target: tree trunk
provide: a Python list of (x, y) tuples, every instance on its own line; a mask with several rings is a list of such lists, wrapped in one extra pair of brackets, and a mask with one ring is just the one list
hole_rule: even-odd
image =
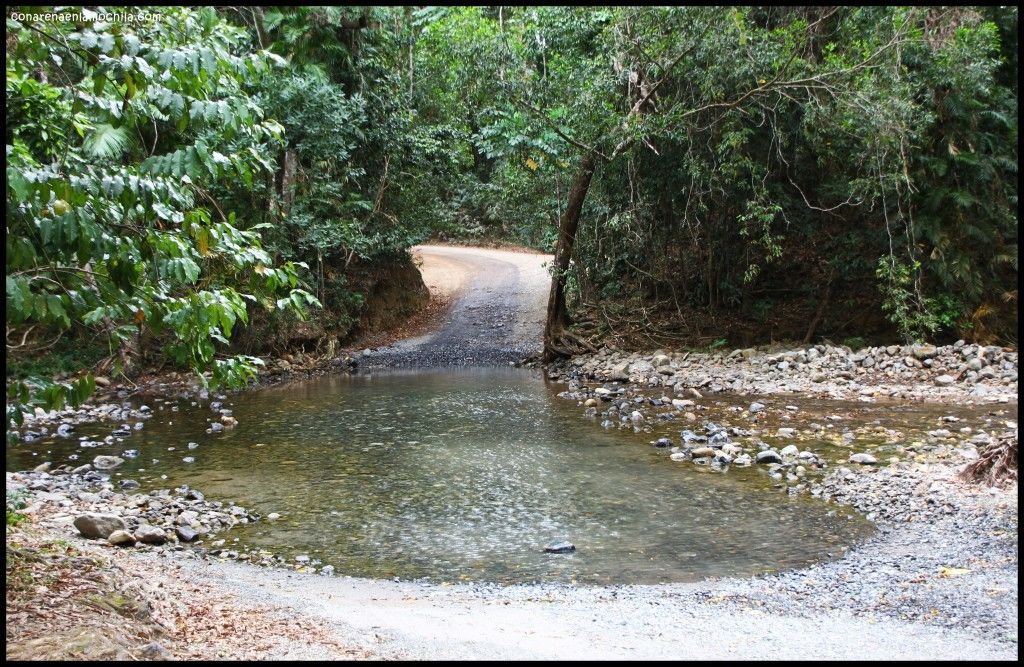
[(285, 213), (290, 212), (294, 197), (294, 187), (297, 176), (298, 166), (297, 154), (294, 150), (289, 148), (284, 151), (282, 156), (281, 177), (281, 195), (283, 202), (283, 206)]
[(830, 301), (833, 281), (833, 273), (830, 272), (827, 279), (826, 287), (815, 314), (811, 322), (803, 340), (803, 344), (809, 344), (812, 340), (815, 333), (822, 319)]
[(566, 208), (561, 216), (554, 258), (554, 271), (548, 305), (544, 336), (544, 361), (549, 362), (559, 357), (568, 356), (572, 352), (565, 347), (566, 329), (568, 322), (568, 316), (565, 297), (565, 278), (569, 265), (582, 209), (596, 166), (596, 157), (588, 153), (583, 159), (570, 191)]

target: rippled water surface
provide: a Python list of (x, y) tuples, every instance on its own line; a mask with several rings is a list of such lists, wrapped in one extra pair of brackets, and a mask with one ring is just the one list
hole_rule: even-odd
[[(233, 500), (262, 514), (281, 513), (282, 519), (237, 527), (220, 536), (289, 556), (301, 554), (334, 566), (339, 573), (363, 576), (513, 582), (647, 583), (698, 580), (708, 576), (743, 575), (798, 566), (833, 557), (872, 531), (868, 522), (840, 507), (804, 497), (790, 498), (773, 487), (760, 470), (734, 468), (726, 474), (707, 473), (692, 465), (668, 461), (667, 452), (650, 446), (652, 435), (603, 430), (534, 375), (516, 369), (482, 369), (330, 378), (235, 396), (228, 403), (241, 424), (218, 435), (203, 431), (214, 414), (207, 408), (159, 409), (143, 430), (114, 446), (83, 450), (81, 461), (131, 448), (141, 452), (116, 471), (143, 483), (143, 490), (187, 483), (212, 499)], [(542, 553), (545, 544), (562, 540), (574, 542), (578, 551), (567, 556)], [(77, 444), (74, 439), (52, 443), (54, 455)], [(189, 440), (200, 446), (188, 451)]]

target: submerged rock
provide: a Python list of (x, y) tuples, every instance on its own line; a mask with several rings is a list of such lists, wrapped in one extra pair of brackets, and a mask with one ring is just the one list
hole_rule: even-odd
[(562, 541), (550, 544), (544, 548), (544, 552), (558, 554), (575, 552), (576, 548), (575, 545), (571, 543)]
[(124, 463), (124, 459), (114, 456), (99, 455), (93, 461), (93, 466), (97, 469), (103, 470), (115, 468)]

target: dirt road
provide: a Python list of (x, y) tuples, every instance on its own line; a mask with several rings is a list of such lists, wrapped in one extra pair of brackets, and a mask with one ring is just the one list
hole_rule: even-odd
[(420, 367), (486, 365), (506, 365), (539, 350), (550, 280), (545, 263), (551, 259), (550, 255), (482, 248), (426, 245), (414, 247), (413, 252), (432, 297), (452, 300), (452, 305), (439, 328), (432, 333), (398, 342), (389, 346), (363, 352), (359, 361), (362, 367), (414, 366)]

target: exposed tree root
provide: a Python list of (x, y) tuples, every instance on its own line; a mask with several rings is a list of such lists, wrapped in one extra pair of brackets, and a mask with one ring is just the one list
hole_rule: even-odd
[(593, 342), (583, 338), (564, 329), (563, 331), (545, 338), (543, 359), (546, 364), (560, 358), (567, 358), (585, 352), (596, 352), (597, 348)]
[(1016, 437), (1004, 436), (995, 443), (985, 448), (978, 459), (970, 463), (960, 474), (960, 478), (966, 481), (983, 483), (989, 486), (997, 486), (1016, 481), (1018, 477), (1018, 441)]

